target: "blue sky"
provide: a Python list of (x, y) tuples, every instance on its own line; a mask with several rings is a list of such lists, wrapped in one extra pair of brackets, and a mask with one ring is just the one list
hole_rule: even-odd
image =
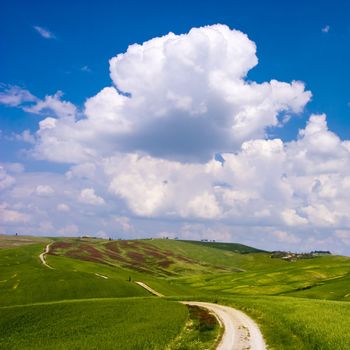
[[(299, 79), (305, 81), (314, 96), (309, 106), (309, 110), (328, 113), (330, 127), (345, 137), (349, 135), (346, 129), (349, 124), (349, 96), (346, 88), (350, 73), (347, 65), (350, 59), (350, 29), (349, 18), (350, 4), (345, 1), (295, 1), (287, 3), (276, 1), (225, 1), (211, 2), (181, 1), (171, 3), (156, 1), (132, 3), (115, 1), (77, 1), (73, 3), (64, 1), (53, 1), (49, 3), (44, 1), (3, 1), (1, 16), (1, 51), (7, 54), (1, 56), (1, 81), (26, 87), (40, 96), (60, 90), (64, 91), (67, 98), (75, 103), (79, 104), (110, 83), (108, 60), (117, 53), (124, 52), (130, 43), (141, 43), (154, 37), (166, 34), (171, 31), (178, 34), (186, 32), (193, 27), (211, 24), (222, 23), (243, 31), (257, 44), (260, 63), (250, 74), (251, 79), (262, 81), (276, 77), (281, 80)], [(51, 31), (57, 36), (57, 40), (44, 40), (32, 29), (35, 24)], [(90, 73), (80, 71), (85, 65), (91, 69)], [(327, 26), (331, 29), (327, 34), (320, 31)], [(12, 112), (2, 110), (2, 114), (8, 115)], [(9, 127), (13, 127), (8, 120)]]
[[(38, 134), (39, 122), (47, 117), (61, 118), (48, 107), (36, 111), (25, 109), (34, 101), (25, 101), (23, 105), (0, 104), (0, 161), (9, 177), (13, 178), (14, 183), (36, 188), (44, 197), (35, 205), (43, 210), (49, 200), (49, 187), (68, 186), (72, 192), (80, 193), (80, 203), (87, 201), (107, 208), (88, 207), (84, 213), (76, 211), (64, 228), (47, 219), (48, 231), (72, 234), (85, 229), (79, 222), (86, 216), (92, 217), (103, 212), (106, 217), (118, 211), (116, 222), (121, 228), (126, 222), (142, 235), (154, 228), (154, 234), (186, 232), (183, 237), (192, 237), (191, 232), (203, 231), (203, 226), (223, 231), (223, 239), (256, 243), (268, 248), (286, 245), (299, 245), (308, 229), (290, 223), (306, 221), (312, 226), (309, 207), (326, 204), (299, 196), (300, 202), (287, 205), (283, 217), (293, 215), (286, 227), (281, 224), (270, 238), (256, 239), (256, 231), (271, 227), (271, 220), (256, 222), (253, 226), (241, 221), (239, 225), (229, 216), (210, 212), (214, 219), (208, 222), (203, 218), (209, 209), (212, 193), (205, 188), (201, 189), (203, 197), (186, 198), (191, 203), (207, 197), (209, 203), (205, 210), (183, 212), (162, 202), (165, 209), (143, 210), (131, 199), (133, 195), (113, 186), (117, 181), (110, 175), (118, 170), (102, 170), (102, 164), (116, 156), (122, 163), (131, 153), (182, 164), (202, 164), (209, 161), (211, 154), (237, 152), (242, 143), (262, 138), (269, 139), (279, 138), (286, 144), (297, 139), (298, 131), (305, 128), (311, 114), (326, 114), (328, 127), (341, 140), (349, 139), (350, 94), (347, 86), (350, 76), (348, 65), (350, 58), (350, 25), (349, 18), (350, 4), (344, 1), (294, 1), (287, 4), (277, 1), (200, 1), (179, 1), (175, 2), (153, 1), (133, 3), (114, 1), (51, 1), (3, 1), (0, 13), (0, 51), (0, 84), (5, 93), (13, 86), (29, 92), (39, 100), (44, 102), (46, 96), (54, 96), (57, 91), (63, 91), (58, 101), (69, 101), (69, 108), (76, 108), (75, 120), (85, 119), (84, 103), (104, 89), (117, 83), (119, 74), (131, 73), (125, 68), (116, 68), (115, 78), (111, 79), (109, 60), (118, 54), (126, 52), (130, 44), (140, 44), (172, 32), (178, 35), (188, 33), (191, 29), (220, 23), (246, 34), (257, 47), (258, 64), (249, 66), (246, 82), (264, 83), (273, 79), (289, 83), (297, 79), (305, 83), (304, 90), (312, 92), (312, 97), (295, 107), (294, 102), (279, 102), (290, 106), (278, 110), (279, 118), (295, 109), (290, 120), (278, 126), (267, 122), (258, 130), (248, 132), (246, 137), (229, 139), (221, 121), (210, 117), (200, 124), (188, 118), (188, 111), (171, 111), (164, 122), (150, 122), (143, 126), (145, 116), (139, 115), (133, 125), (133, 135), (119, 137), (96, 135), (76, 147), (97, 149), (94, 160), (79, 157), (71, 159), (60, 154), (47, 156), (48, 139)], [(320, 247), (337, 230), (335, 245), (341, 245), (347, 238), (348, 222), (343, 218), (339, 222), (330, 218), (329, 223), (315, 229), (313, 239)], [(69, 184), (64, 180), (73, 167), (86, 167), (87, 162), (106, 176), (109, 186), (103, 186), (103, 181), (84, 175), (87, 191), (79, 183)], [(24, 212), (34, 232), (32, 221), (35, 217), (26, 203), (7, 186), (1, 198), (8, 211)], [(169, 163), (166, 170), (156, 168), (164, 176), (183, 178), (184, 174), (172, 170), (174, 165)], [(126, 79), (120, 85), (135, 87), (136, 94), (152, 99), (150, 95)], [(3, 231), (9, 233), (24, 226), (24, 218), (21, 224), (10, 223), (3, 226)], [(145, 173), (154, 165), (135, 165), (129, 158), (127, 168), (139, 167)], [(109, 223), (103, 230), (96, 225), (93, 230), (111, 234), (115, 227)], [(323, 187), (332, 186), (325, 180), (323, 170), (317, 174)], [(226, 185), (245, 194), (248, 188), (240, 188), (236, 182)], [(68, 127), (62, 124), (61, 134), (54, 137), (61, 140), (74, 134), (62, 136)], [(45, 190), (40, 183), (46, 175), (52, 181)], [(210, 186), (224, 182), (223, 178), (205, 181), (202, 176), (198, 182), (212, 181)], [(19, 136), (24, 130), (28, 130), (30, 141)], [(23, 167), (22, 171), (13, 170), (15, 162)], [(51, 202), (53, 209), (69, 199), (62, 199), (62, 203)], [(180, 181), (181, 190), (192, 185)], [(214, 113), (226, 113), (220, 105)], [(195, 98), (195, 88), (188, 93), (190, 98)], [(149, 82), (135, 75), (140, 84)], [(108, 104), (113, 97), (104, 98), (102, 103)], [(321, 119), (310, 124), (323, 125)], [(125, 58), (125, 62), (132, 62), (132, 58)], [(302, 218), (295, 218), (293, 210)], [(334, 137), (327, 134), (323, 140)], [(211, 235), (205, 229), (203, 235)], [(304, 246), (313, 248), (310, 242)], [(339, 172), (339, 177), (347, 175)], [(153, 102), (159, 108), (158, 101)], [(135, 185), (125, 184), (131, 188)]]

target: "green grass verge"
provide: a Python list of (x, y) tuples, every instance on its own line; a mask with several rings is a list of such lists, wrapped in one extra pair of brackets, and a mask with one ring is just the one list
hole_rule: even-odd
[(220, 326), (216, 318), (208, 310), (195, 306), (187, 306), (189, 310), (189, 318), (184, 328), (171, 344), (166, 347), (166, 350), (214, 350), (221, 336), (223, 330)]

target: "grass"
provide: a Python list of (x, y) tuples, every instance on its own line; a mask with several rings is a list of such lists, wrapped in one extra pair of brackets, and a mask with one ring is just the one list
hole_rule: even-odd
[(279, 259), (271, 259), (269, 254), (265, 253), (261, 253), (243, 254), (224, 249), (220, 249), (207, 245), (208, 243), (199, 242), (199, 244), (195, 244), (191, 241), (180, 241), (155, 239), (147, 241), (148, 244), (156, 247), (162, 250), (171, 250), (173, 254), (178, 254), (197, 261), (205, 267), (204, 269), (193, 268), (190, 275), (206, 273), (216, 273), (234, 272), (234, 273), (256, 268), (258, 266), (269, 266), (274, 265), (279, 266), (286, 262)]
[(165, 350), (214, 350), (220, 338), (222, 330), (216, 318), (205, 309), (195, 306), (187, 306), (189, 310), (189, 318), (182, 332), (168, 346)]
[(117, 297), (146, 296), (149, 294), (136, 285), (127, 281), (126, 275), (113, 271), (107, 280), (94, 274), (97, 273), (103, 274), (106, 270), (99, 264), (88, 264), (82, 269), (78, 262), (72, 259), (60, 258), (53, 257), (48, 261), (56, 268), (53, 270), (49, 269), (40, 262), (38, 255), (43, 251), (44, 245), (39, 245), (35, 244), (11, 249), (0, 249), (0, 306), (69, 299), (107, 297)]
[(44, 237), (21, 236), (18, 236), (2, 235), (0, 233), (0, 248), (13, 248), (25, 245), (37, 243), (47, 243), (51, 240)]
[(248, 246), (242, 244), (232, 243), (211, 242), (199, 241), (192, 241), (186, 240), (188, 241), (184, 241), (184, 242), (192, 244), (204, 246), (233, 252), (243, 254), (254, 253), (265, 252), (267, 252), (262, 250)]
[[(348, 332), (348, 326), (350, 323), (350, 303), (339, 301), (308, 299), (280, 296), (231, 296), (225, 297), (219, 296), (199, 295), (193, 296), (188, 296), (186, 299), (196, 298), (197, 300), (216, 303), (233, 307), (243, 311), (256, 321), (260, 328), (266, 341), (269, 350), (346, 350), (350, 349), (350, 335)], [(170, 300), (182, 300), (182, 298), (174, 297)]]
[[(133, 281), (143, 281), (161, 293), (174, 299), (217, 301), (243, 310), (258, 322), (271, 349), (345, 349), (350, 349), (350, 337), (347, 332), (350, 319), (350, 279), (350, 258), (337, 256), (323, 256), (291, 262), (271, 258), (270, 254), (234, 244), (167, 240), (111, 241), (96, 239), (55, 238), (52, 251), (46, 258), (54, 271), (42, 265), (38, 257), (50, 239), (13, 238), (5, 239), (0, 236), (0, 349), (27, 349), (100, 348), (98, 342), (109, 345), (114, 343), (117, 336), (131, 343), (130, 348), (144, 349), (163, 349), (171, 343), (174, 349), (195, 349), (210, 348), (217, 329), (203, 331), (200, 326), (203, 320), (197, 311), (191, 309), (190, 316), (186, 308), (176, 309), (175, 304), (153, 297)], [(154, 331), (156, 344), (146, 337)], [(56, 347), (49, 343), (48, 337), (56, 340)], [(161, 316), (162, 312), (171, 313), (174, 307), (175, 314)], [(126, 325), (127, 329), (122, 334), (121, 325)], [(96, 336), (96, 343), (91, 339), (89, 334)], [(139, 315), (138, 310), (144, 310), (145, 315)], [(129, 329), (138, 336), (130, 336)], [(129, 349), (127, 343), (122, 343), (125, 349)], [(148, 344), (145, 348), (138, 341)], [(48, 304), (32, 305), (44, 302)], [(158, 338), (158, 331), (163, 332)], [(28, 306), (11, 306), (24, 304)]]
[(321, 282), (312, 284), (307, 288), (301, 290), (289, 292), (288, 295), (297, 297), (312, 298), (333, 300), (337, 300), (350, 301), (350, 274), (346, 274), (342, 276), (337, 276)]
[(171, 302), (153, 298), (146, 299), (141, 298), (137, 299), (128, 299), (77, 301), (15, 307), (0, 308), (0, 349), (13, 350), (21, 349), (52, 350), (74, 349), (76, 350), (109, 349), (132, 350), (136, 349), (145, 350), (161, 350), (178, 335), (188, 316), (188, 312), (185, 306), (179, 303)]
[(326, 299), (341, 300), (349, 300), (350, 292), (348, 285), (350, 269), (350, 259), (346, 257), (328, 256), (321, 256), (313, 259), (303, 260), (299, 260), (295, 262), (275, 261), (280, 259), (271, 259), (271, 265), (267, 264), (264, 257), (260, 260), (256, 258), (256, 264), (255, 268), (251, 267), (239, 273), (213, 274), (209, 274), (205, 276), (197, 275), (187, 276), (177, 281), (185, 286), (200, 289), (203, 291), (228, 295), (236, 294), (247, 295), (288, 295)]
[(221, 302), (243, 310), (257, 320), (269, 345), (269, 350), (275, 350), (279, 349), (290, 350), (298, 349), (301, 350), (345, 350), (350, 349), (350, 335), (347, 331), (350, 321), (350, 304), (346, 302), (331, 301), (325, 300), (297, 299), (289, 297), (256, 297), (242, 298), (237, 297), (218, 300)]

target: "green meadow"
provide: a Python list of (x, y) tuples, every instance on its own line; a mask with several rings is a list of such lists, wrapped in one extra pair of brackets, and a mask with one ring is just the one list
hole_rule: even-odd
[(350, 341), (350, 335), (347, 331), (350, 321), (350, 303), (325, 300), (315, 300), (287, 297), (242, 297), (216, 298), (218, 302), (235, 307), (245, 312), (258, 322), (265, 338), (267, 339), (270, 350), (278, 350), (282, 349), (291, 350), (297, 349), (304, 350), (318, 349), (327, 350), (332, 350), (339, 349), (344, 350), (349, 349)]
[[(238, 244), (151, 239), (143, 240), (115, 241), (87, 238), (41, 238), (0, 236), (0, 349), (207, 349), (214, 348), (220, 330), (217, 324), (199, 310), (192, 310), (176, 301), (181, 300), (206, 300), (233, 306), (246, 312), (259, 324), (270, 349), (350, 349), (350, 337), (347, 331), (350, 319), (350, 261), (348, 257), (326, 255), (292, 261), (271, 257), (271, 253)], [(141, 281), (163, 294), (166, 298), (157, 298), (136, 284), (136, 280)], [(45, 260), (53, 269), (48, 268), (41, 263), (39, 255), (51, 241), (50, 251)]]
[(0, 349), (26, 349), (117, 349), (123, 350), (146, 349), (163, 349), (181, 330), (182, 325), (187, 318), (187, 308), (181, 304), (153, 298), (124, 298), (122, 299), (97, 299), (66, 302), (55, 302), (51, 303), (9, 307), (0, 309)]

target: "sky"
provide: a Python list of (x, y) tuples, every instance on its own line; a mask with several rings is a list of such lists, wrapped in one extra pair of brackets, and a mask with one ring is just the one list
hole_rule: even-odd
[(0, 23), (0, 233), (63, 236), (93, 235), (101, 237), (126, 238), (163, 237), (238, 242), (265, 249), (299, 251), (326, 250), (350, 255), (350, 117), (349, 71), (350, 51), (350, 4), (344, 1), (296, 1), (285, 3), (278, 1), (179, 1), (175, 2), (153, 1), (142, 2), (102, 1), (14, 1), (1, 1)]

